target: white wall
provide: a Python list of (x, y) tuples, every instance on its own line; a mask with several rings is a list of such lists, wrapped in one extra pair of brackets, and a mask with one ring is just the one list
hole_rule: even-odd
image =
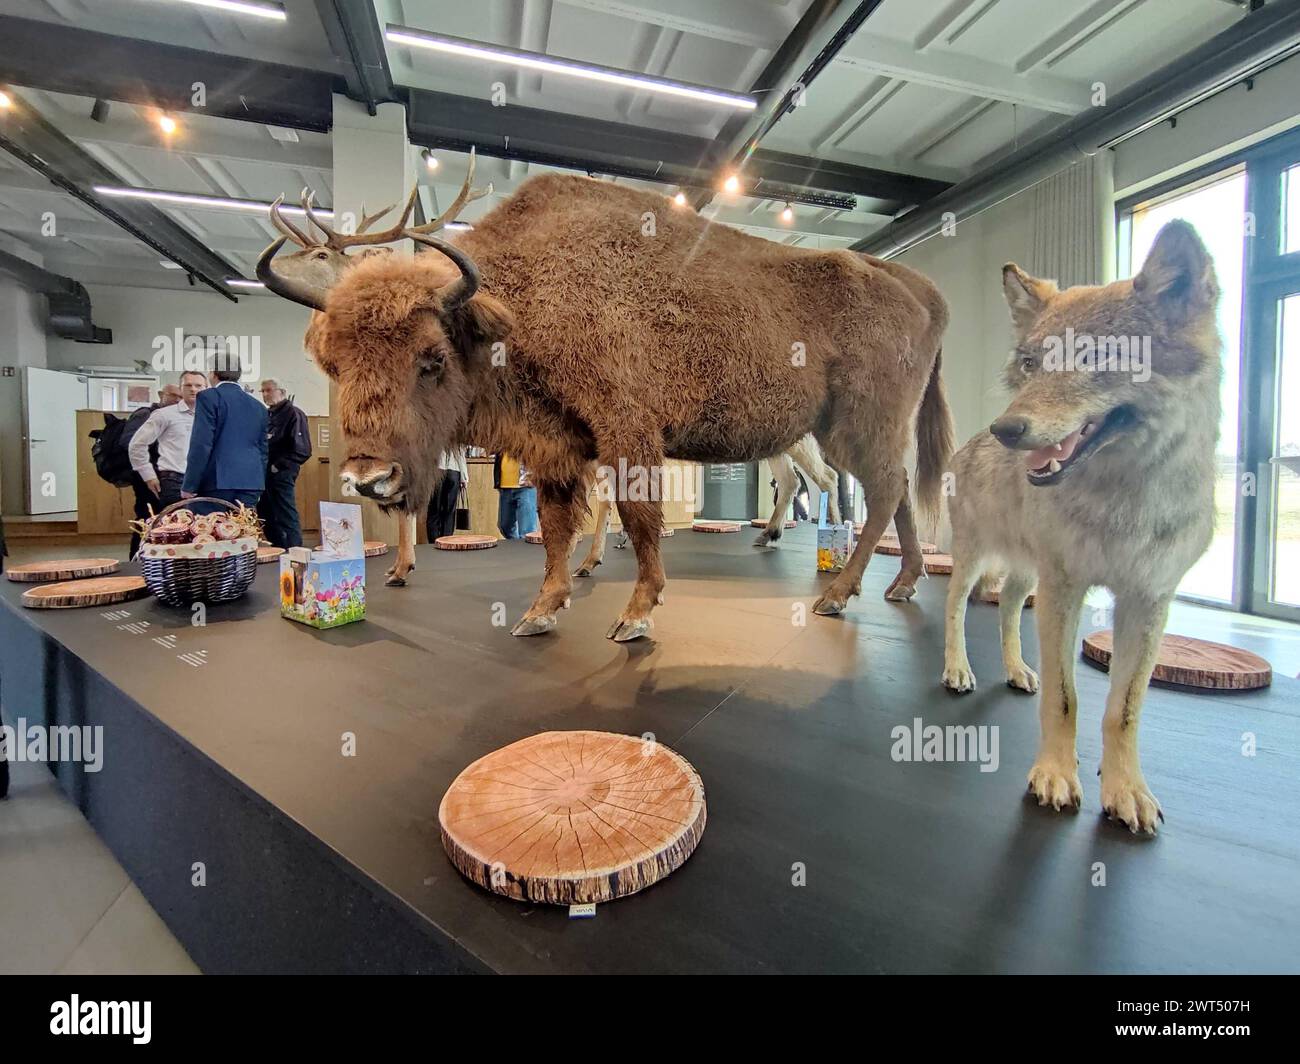
[(1010, 323), (1001, 288), (1001, 268), (1007, 261), (1028, 262), (1033, 245), (1028, 198), (1024, 193), (971, 219), (959, 222), (953, 235), (933, 237), (900, 256), (897, 260), (923, 272), (936, 283), (949, 303), (951, 318), (943, 349), (943, 376), (961, 444), (992, 422), (1007, 404), (997, 379), (1012, 346)]
[(89, 286), (95, 324), (113, 330), (113, 344), (84, 344), (51, 336), (47, 340), (49, 368), (70, 370), (82, 366), (129, 366), (141, 359), (152, 363), (157, 336), (173, 337), (179, 327), (185, 335), (218, 335), (257, 338), (260, 361), (257, 378), (275, 377), (295, 398), (295, 403), (309, 415), (328, 415), (328, 384), (326, 376), (310, 362), (301, 344), (310, 312), (275, 296), (241, 296), (237, 305), (208, 290), (183, 291), (105, 286)]
[(1178, 115), (1176, 126), (1164, 122), (1114, 148), (1114, 180), (1117, 197), (1123, 197), (1275, 135), (1300, 126), (1300, 55), (1261, 73), (1254, 80), (1252, 90), (1241, 84)]

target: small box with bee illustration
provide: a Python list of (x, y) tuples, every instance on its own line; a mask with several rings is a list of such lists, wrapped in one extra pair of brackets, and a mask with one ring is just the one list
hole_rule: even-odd
[(290, 551), (280, 556), (279, 584), (281, 616), (318, 628), (330, 628), (365, 619), (365, 564), (360, 505), (324, 502), (320, 506), (322, 545), (309, 553), (299, 550)]

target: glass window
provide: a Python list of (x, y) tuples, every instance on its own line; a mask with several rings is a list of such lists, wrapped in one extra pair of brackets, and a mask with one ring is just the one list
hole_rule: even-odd
[(1300, 293), (1282, 300), (1280, 308), (1277, 389), (1278, 400), (1274, 454), (1274, 500), (1271, 560), (1270, 600), (1276, 603), (1300, 606)]
[[(1241, 319), (1243, 302), (1244, 246), (1247, 181), (1245, 170), (1238, 170), (1190, 190), (1133, 210), (1127, 234), (1121, 234), (1129, 250), (1129, 276), (1139, 271), (1162, 227), (1171, 220), (1184, 219), (1196, 228), (1213, 259), (1222, 293), (1218, 322), (1223, 343), (1222, 413), (1217, 453), (1215, 500), (1216, 515), (1214, 540), (1208, 551), (1187, 573), (1179, 589), (1182, 594), (1224, 603), (1232, 602), (1239, 493), (1237, 489)], [(1295, 184), (1300, 194), (1300, 177)]]
[(1283, 206), (1282, 231), (1282, 254), (1300, 252), (1300, 163), (1283, 172), (1282, 202)]

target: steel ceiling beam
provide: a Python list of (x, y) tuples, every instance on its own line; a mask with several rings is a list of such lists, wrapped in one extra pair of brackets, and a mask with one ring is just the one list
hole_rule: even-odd
[[(480, 155), (602, 173), (704, 189), (712, 185), (716, 170), (701, 162), (715, 142), (651, 128), (558, 113), (525, 106), (495, 107), (487, 100), (423, 90), (407, 89), (408, 125), (411, 141), (422, 146), (460, 151), (476, 147)], [(920, 204), (950, 186), (946, 182), (878, 169), (759, 150), (753, 155), (747, 173), (760, 188), (762, 182), (876, 198), (900, 205)]]
[(344, 75), (350, 97), (366, 104), (369, 114), (376, 115), (378, 103), (399, 100), (388, 62), (382, 28), (371, 0), (315, 0), (319, 16), (333, 52), (345, 66)]
[(240, 271), (197, 239), (158, 208), (142, 201), (109, 206), (91, 191), (95, 184), (117, 184), (121, 178), (84, 151), (20, 99), (13, 99), (11, 107), (0, 113), (0, 147), (51, 182), (153, 249), (161, 256), (176, 262), (195, 277), (232, 301), (238, 301), (224, 282), (227, 277), (240, 275)]
[[(732, 116), (722, 127), (710, 149), (700, 160), (700, 165), (720, 173), (727, 170), (746, 173), (762, 139), (787, 114), (797, 107), (813, 82), (860, 27), (884, 0), (814, 0), (751, 87), (750, 93), (763, 101), (755, 111), (747, 115)], [(698, 211), (714, 197), (714, 181), (696, 195), (693, 201)]]
[[(188, 112), (328, 133), (332, 123), (332, 94), (345, 84), (332, 73), (277, 64), (9, 16), (0, 16), (0, 82), (172, 111)], [(203, 86), (203, 106), (194, 104), (196, 83)]]

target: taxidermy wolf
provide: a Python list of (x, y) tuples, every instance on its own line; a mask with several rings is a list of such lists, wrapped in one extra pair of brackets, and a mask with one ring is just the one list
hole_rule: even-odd
[(1030, 693), (1040, 689), (1039, 678), (1022, 658), (1019, 625), (1023, 603), (1036, 582), (1041, 672), (1041, 745), (1027, 782), (1041, 805), (1078, 808), (1082, 800), (1076, 753), (1077, 704), (1074, 680), (1080, 614), (1087, 589), (1104, 584), (1115, 596), (1114, 649), (1103, 726), (1101, 801), (1104, 812), (1136, 832), (1154, 833), (1163, 811), (1142, 777), (1136, 741), (1140, 712), (1173, 595), (1182, 577), (1207, 548), (1212, 536), (1215, 450), (1220, 414), (1220, 342), (1216, 321), (1219, 290), (1211, 260), (1193, 227), (1174, 221), (1162, 229), (1141, 271), (1132, 281), (1059, 290), (1055, 283), (1031, 277), (1012, 263), (1003, 268), (1003, 284), (1017, 343), (1003, 376), (1014, 397), (1002, 415), (955, 454), (950, 509), (954, 566), (947, 597), (944, 685), (961, 693), (976, 687), (963, 636), (967, 595), (986, 568), (1009, 571), (1000, 595), (1002, 653), (1007, 683)]
[[(287, 229), (260, 257), (257, 274), (270, 290), (317, 310), (308, 329), (307, 347), (337, 387), (339, 421), (348, 451), (339, 473), (357, 492), (409, 517), (423, 513), (437, 478), (436, 454), (468, 444), (509, 452), (533, 471), (546, 559), (542, 589), (512, 632), (526, 636), (550, 631), (571, 596), (569, 560), (587, 510), (586, 488), (592, 464), (657, 471), (667, 459), (747, 462), (780, 454), (810, 431), (832, 463), (861, 480), (869, 515), (858, 549), (813, 607), (825, 615), (842, 612), (891, 516), (904, 548), (903, 569), (887, 596), (908, 599), (924, 569), (903, 459), (915, 432), (918, 505), (927, 514), (938, 506), (942, 472), (953, 447), (951, 420), (939, 375), (939, 349), (948, 309), (934, 285), (913, 269), (850, 252), (792, 248), (716, 225), (660, 195), (574, 175), (535, 176), (453, 242), (433, 236), (429, 225), (349, 237), (316, 222), (325, 239)], [(630, 601), (607, 634), (620, 642), (647, 634), (665, 583), (660, 554), (661, 507), (658, 500), (617, 499), (620, 516), (637, 554), (638, 575)], [(351, 265), (346, 247), (406, 237), (435, 252), (410, 259), (378, 254)], [(272, 261), (288, 239), (303, 246), (291, 265)], [(399, 553), (394, 579), (403, 579), (414, 561), (408, 545)], [(469, 180), (453, 208), (469, 199)]]

